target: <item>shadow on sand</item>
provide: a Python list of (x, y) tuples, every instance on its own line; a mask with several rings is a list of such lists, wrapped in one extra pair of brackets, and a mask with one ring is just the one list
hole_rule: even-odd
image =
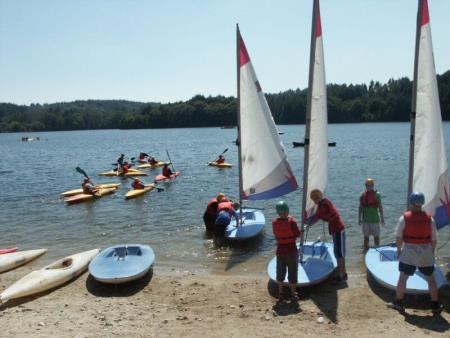
[[(428, 315), (419, 315), (408, 313), (408, 309), (412, 309), (429, 310), (430, 308), (430, 298), (428, 294), (422, 295), (414, 295), (409, 294), (405, 295), (404, 304), (407, 312), (402, 313), (406, 322), (417, 327), (437, 332), (445, 332), (450, 330), (450, 325), (448, 321), (440, 315), (432, 315), (431, 309)], [(395, 298), (395, 291), (387, 289), (378, 284), (371, 274), (367, 271), (367, 279), (370, 289), (380, 298), (387, 303), (392, 302)], [(444, 311), (448, 312), (450, 303), (450, 289), (443, 287), (439, 293), (439, 300), (444, 306)]]
[(93, 295), (99, 297), (128, 297), (133, 295), (139, 292), (147, 286), (150, 282), (153, 276), (153, 269), (150, 269), (148, 273), (143, 277), (137, 280), (121, 284), (111, 284), (101, 283), (97, 281), (90, 275), (88, 277), (86, 281), (86, 287), (89, 292)]
[[(337, 323), (337, 315), (338, 303), (337, 290), (348, 287), (346, 282), (335, 285), (329, 280), (316, 285), (305, 287), (298, 287), (297, 291), (300, 301), (310, 299), (319, 309), (324, 316), (334, 323)], [(299, 308), (297, 309), (289, 303), (281, 306), (279, 301), (272, 309), (280, 316), (294, 314), (301, 311)], [(268, 285), (268, 292), (273, 297), (278, 297), (278, 287), (276, 282), (272, 280), (269, 280)], [(289, 289), (286, 285), (284, 288), (284, 294), (289, 294)]]

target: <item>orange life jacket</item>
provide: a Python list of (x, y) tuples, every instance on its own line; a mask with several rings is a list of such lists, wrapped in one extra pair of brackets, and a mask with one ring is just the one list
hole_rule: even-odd
[(292, 217), (289, 216), (287, 219), (283, 219), (277, 218), (272, 222), (274, 235), (276, 239), (278, 244), (284, 244), (295, 243), (296, 237), (293, 230), (293, 226), (296, 226), (296, 224)]
[(218, 207), (218, 202), (216, 198), (214, 198), (210, 200), (207, 205), (206, 212), (207, 213), (212, 216), (216, 216)]
[(136, 181), (133, 181), (132, 185), (133, 189), (144, 189), (145, 187), (145, 185), (140, 182)]
[(403, 231), (403, 241), (407, 243), (422, 244), (431, 243), (432, 228), (431, 225), (431, 216), (424, 212), (416, 212), (408, 211), (403, 214), (405, 222), (405, 227)]
[(217, 213), (220, 213), (222, 211), (228, 211), (226, 212), (234, 211), (233, 204), (232, 202), (226, 201), (227, 202), (222, 202), (218, 204)]
[(360, 197), (360, 202), (363, 207), (376, 208), (378, 208), (377, 191), (375, 190), (371, 190), (367, 191), (367, 190), (363, 192)]

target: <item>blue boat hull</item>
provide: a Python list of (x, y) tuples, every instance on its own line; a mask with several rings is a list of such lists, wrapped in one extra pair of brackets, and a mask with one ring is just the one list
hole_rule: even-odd
[[(303, 262), (298, 262), (298, 279), (297, 286), (302, 287), (317, 284), (325, 280), (333, 273), (337, 266), (337, 262), (333, 253), (333, 246), (331, 243), (317, 242), (305, 242), (303, 248), (304, 253), (303, 258)], [(268, 263), (267, 271), (270, 278), (276, 282), (276, 256)], [(288, 283), (287, 274), (283, 282)]]
[[(396, 254), (397, 250), (395, 246), (383, 246), (376, 248), (372, 248), (368, 250), (365, 257), (365, 261), (367, 269), (377, 282), (388, 289), (396, 290), (397, 283), (399, 278), (398, 261)], [(428, 293), (428, 284), (423, 274), (416, 270), (415, 274), (407, 279), (406, 293), (413, 294), (424, 294)], [(447, 283), (444, 275), (439, 267), (435, 265), (435, 270), (434, 275), (438, 289)]]
[(265, 226), (265, 218), (262, 211), (254, 209), (243, 209), (243, 223), (238, 227), (236, 227), (236, 221), (233, 219), (226, 229), (225, 234), (226, 239), (232, 241), (238, 241), (247, 240), (254, 237), (258, 236), (263, 230)]
[(117, 284), (133, 281), (142, 277), (149, 271), (155, 259), (155, 255), (150, 246), (137, 244), (128, 244), (124, 245), (119, 245), (107, 248), (94, 258), (89, 265), (89, 273), (97, 280), (104, 283)]

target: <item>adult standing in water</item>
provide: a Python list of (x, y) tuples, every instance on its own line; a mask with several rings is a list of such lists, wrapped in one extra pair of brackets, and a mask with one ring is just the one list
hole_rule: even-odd
[(435, 263), (434, 254), (437, 242), (436, 237), (436, 225), (434, 219), (421, 209), (426, 200), (422, 192), (414, 192), (410, 195), (409, 202), (410, 208), (400, 216), (396, 231), (397, 258), (398, 256), (400, 274), (396, 291), (396, 300), (388, 306), (402, 312), (404, 311), (403, 300), (406, 288), (408, 278), (414, 274), (417, 268), (424, 275), (428, 283), (429, 291), (431, 298), (431, 308), (434, 314), (441, 312), (443, 308), (438, 299), (438, 290), (434, 275), (434, 265)]
[(215, 221), (217, 217), (217, 213), (218, 206), (222, 201), (225, 197), (225, 193), (219, 193), (216, 197), (211, 199), (208, 203), (205, 211), (203, 217), (204, 222), (206, 229), (207, 232), (211, 233), (214, 231), (214, 227)]
[(367, 251), (369, 247), (369, 238), (372, 234), (374, 241), (375, 246), (379, 246), (380, 242), (380, 222), (384, 227), (384, 218), (380, 192), (374, 189), (374, 181), (372, 178), (368, 178), (365, 182), (365, 190), (361, 194), (358, 215), (358, 223), (362, 228), (364, 239), (364, 250)]
[(320, 220), (327, 222), (329, 233), (333, 237), (334, 253), (337, 261), (339, 276), (334, 278), (336, 283), (348, 280), (345, 265), (345, 251), (346, 246), (345, 225), (338, 211), (332, 202), (326, 198), (324, 198), (322, 193), (319, 189), (315, 189), (310, 192), (310, 197), (318, 207), (314, 215), (307, 219), (305, 223), (310, 226)]

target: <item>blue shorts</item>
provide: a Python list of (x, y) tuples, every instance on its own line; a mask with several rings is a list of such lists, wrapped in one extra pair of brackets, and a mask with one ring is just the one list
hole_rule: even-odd
[(231, 218), (230, 214), (226, 211), (221, 211), (218, 215), (215, 221), (214, 230), (214, 235), (217, 237), (222, 237), (225, 235), (225, 231), (227, 227), (230, 223), (231, 222)]
[(405, 263), (399, 262), (399, 270), (400, 272), (404, 272), (407, 276), (412, 276), (415, 272), (417, 268), (418, 268), (421, 273), (426, 276), (430, 276), (433, 274), (434, 270), (434, 266), (420, 267), (418, 267), (411, 265)]
[(345, 257), (346, 247), (345, 243), (346, 239), (345, 230), (344, 230), (337, 232), (332, 235), (334, 247), (334, 254), (336, 258), (343, 258)]

